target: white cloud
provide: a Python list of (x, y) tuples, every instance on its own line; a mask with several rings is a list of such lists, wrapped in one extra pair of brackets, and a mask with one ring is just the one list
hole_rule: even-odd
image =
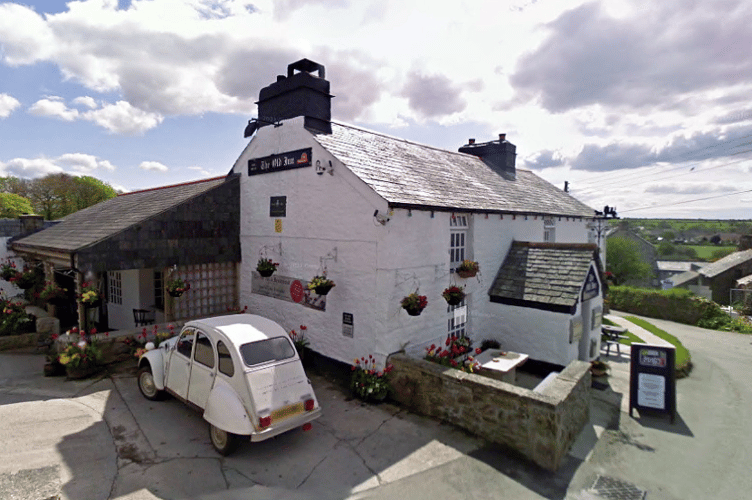
[(73, 121), (80, 117), (78, 110), (69, 108), (67, 106), (59, 97), (52, 97), (42, 99), (34, 103), (29, 109), (29, 113), (37, 116), (58, 118), (64, 121)]
[(119, 101), (114, 104), (106, 104), (101, 108), (84, 113), (83, 117), (114, 133), (129, 135), (137, 135), (142, 134), (146, 131), (155, 127), (162, 122), (163, 118), (160, 114), (147, 112), (134, 107), (125, 101)]
[(0, 118), (5, 118), (9, 116), (14, 110), (20, 106), (20, 102), (16, 99), (8, 94), (2, 93), (0, 96)]
[(94, 109), (98, 107), (96, 100), (89, 96), (81, 96), (76, 98), (72, 102), (73, 104), (82, 106), (90, 109)]
[(45, 19), (28, 7), (12, 3), (2, 3), (0, 7), (0, 40), (2, 40), (2, 51), (3, 59), (11, 65), (31, 64), (38, 61), (49, 59), (54, 53), (57, 42), (55, 34)]
[(188, 167), (189, 170), (193, 170), (197, 172), (201, 175), (205, 177), (208, 177), (212, 175), (212, 173), (208, 171), (201, 167), (195, 166), (191, 166), (193, 167)]
[(67, 166), (77, 173), (88, 175), (95, 171), (100, 170), (114, 171), (115, 167), (109, 161), (100, 159), (92, 155), (81, 153), (69, 153), (58, 157), (55, 161), (56, 163)]
[(143, 161), (139, 166), (140, 169), (149, 171), (168, 172), (168, 167), (158, 162), (152, 161)]
[(0, 161), (0, 170), (4, 175), (22, 178), (31, 178), (42, 177), (49, 174), (62, 173), (63, 169), (52, 160), (45, 158), (30, 159), (22, 158), (15, 158), (4, 163)]

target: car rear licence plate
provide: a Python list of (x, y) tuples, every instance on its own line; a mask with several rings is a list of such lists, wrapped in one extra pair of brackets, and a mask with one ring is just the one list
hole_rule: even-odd
[(303, 401), (295, 404), (284, 407), (276, 410), (271, 413), (272, 422), (277, 422), (288, 418), (302, 413), (305, 411)]

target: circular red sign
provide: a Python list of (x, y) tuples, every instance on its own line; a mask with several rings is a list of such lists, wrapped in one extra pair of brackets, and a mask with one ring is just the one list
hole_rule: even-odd
[(296, 280), (291, 283), (290, 288), (290, 294), (293, 301), (297, 303), (301, 302), (303, 299), (305, 294), (302, 283), (298, 280)]

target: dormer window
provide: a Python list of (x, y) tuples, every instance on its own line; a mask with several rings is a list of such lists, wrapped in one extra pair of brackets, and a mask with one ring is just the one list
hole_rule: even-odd
[(555, 243), (555, 222), (554, 218), (544, 218), (543, 222), (544, 228), (544, 234), (543, 241), (549, 243)]

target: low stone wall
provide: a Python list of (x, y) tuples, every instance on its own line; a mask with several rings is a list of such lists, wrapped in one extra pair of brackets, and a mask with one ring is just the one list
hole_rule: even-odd
[(437, 418), (465, 429), (482, 438), (512, 448), (547, 470), (556, 470), (575, 439), (589, 420), (591, 380), (588, 363), (577, 361), (571, 363), (540, 393), (475, 374), (463, 372), (420, 359), (411, 358), (402, 353), (389, 358), (394, 368), (390, 377), (395, 390), (394, 397), (401, 404), (418, 413)]

